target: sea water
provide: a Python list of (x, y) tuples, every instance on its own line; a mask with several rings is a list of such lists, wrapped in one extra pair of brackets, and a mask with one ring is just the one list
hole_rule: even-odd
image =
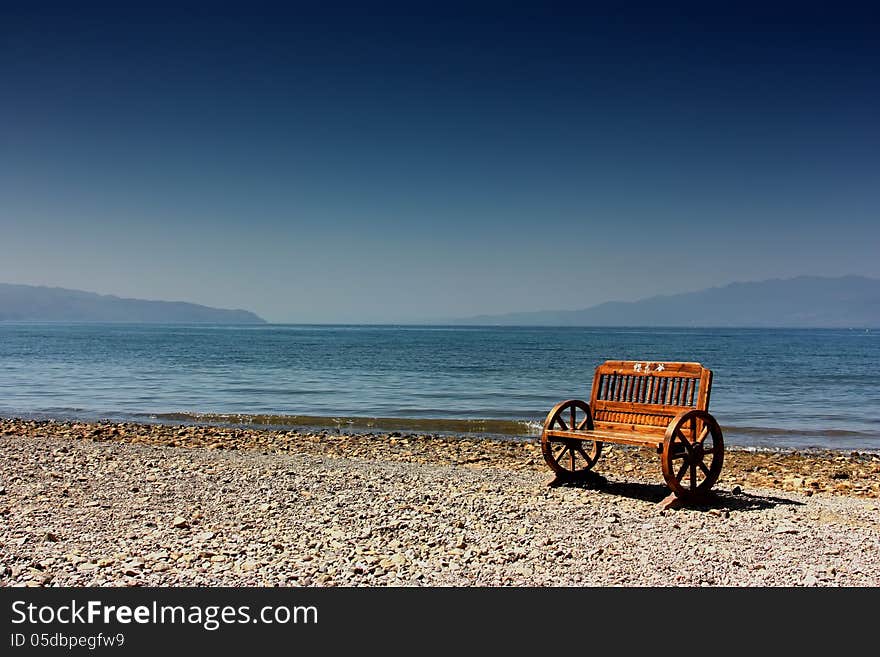
[(0, 416), (181, 422), (191, 421), (288, 426), (321, 426), (349, 430), (379, 429), (502, 435), (523, 438), (536, 435), (549, 408), (564, 398), (588, 399), (594, 368), (605, 360), (697, 361), (714, 371), (710, 409), (722, 426), (727, 443), (740, 446), (880, 450), (880, 331), (856, 330), (572, 328), (406, 326), (314, 326), (272, 325), (242, 326), (22, 323), (0, 323)]

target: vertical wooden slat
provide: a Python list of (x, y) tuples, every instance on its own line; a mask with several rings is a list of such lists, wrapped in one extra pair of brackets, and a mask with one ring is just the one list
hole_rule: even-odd
[(599, 391), (602, 385), (604, 376), (601, 373), (601, 366), (598, 366), (594, 372), (590, 394), (590, 399), (589, 404), (595, 420), (595, 414), (598, 405), (597, 400), (600, 396)]
[(698, 406), (701, 410), (708, 410), (711, 391), (711, 386), (713, 375), (712, 371), (708, 369), (704, 369), (701, 376), (700, 396)]

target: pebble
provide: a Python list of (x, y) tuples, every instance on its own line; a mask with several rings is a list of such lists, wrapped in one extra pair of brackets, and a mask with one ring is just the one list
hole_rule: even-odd
[(401, 435), (392, 442), (386, 434), (356, 439), (349, 435), (115, 423), (98, 425), (0, 419), (0, 480), (5, 484), (3, 521), (0, 525), (0, 586), (618, 586), (880, 586), (880, 507), (877, 502), (880, 459), (870, 453), (801, 456), (731, 451), (717, 488), (719, 501), (708, 508), (683, 508), (661, 513), (656, 505), (669, 492), (661, 484), (657, 457), (620, 447), (605, 454), (599, 466), (608, 483), (595, 489), (576, 486), (546, 487), (547, 473), (535, 444)]

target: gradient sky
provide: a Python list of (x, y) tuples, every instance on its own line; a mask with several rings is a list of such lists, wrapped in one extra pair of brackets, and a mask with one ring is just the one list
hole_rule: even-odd
[(179, 300), (252, 310), (276, 322), (406, 322), (510, 311), (581, 308), (607, 300), (632, 300), (733, 282), (802, 275), (880, 275), (880, 26), (877, 10), (836, 3), (676, 4), (676, 8), (610, 3), (595, 11), (569, 4), (390, 3), (242, 3), (239, 10), (178, 2), (166, 7), (152, 3), (0, 7), (0, 282), (59, 286), (141, 298)]

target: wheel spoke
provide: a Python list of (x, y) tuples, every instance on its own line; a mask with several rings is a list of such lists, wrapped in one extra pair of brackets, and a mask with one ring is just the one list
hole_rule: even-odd
[(681, 430), (677, 428), (674, 434), (685, 447), (689, 455), (692, 453), (692, 447), (690, 442), (681, 431)]
[(566, 431), (568, 430), (568, 427), (562, 419), (561, 415), (560, 415), (555, 418), (556, 423), (560, 426), (561, 430)]
[(690, 484), (691, 490), (696, 490), (696, 477), (697, 479), (696, 470), (696, 462), (691, 460), (690, 467)]
[(570, 408), (570, 425), (573, 429), (577, 426), (576, 417), (576, 408), (573, 403)]
[(561, 461), (563, 457), (567, 450), (569, 450), (569, 446), (567, 444), (563, 444), (563, 448), (555, 458), (556, 462), (561, 464)]
[(580, 422), (577, 427), (577, 430), (584, 430), (586, 427), (588, 423), (588, 417), (585, 417), (583, 421)]
[(687, 470), (689, 462), (685, 461), (682, 465), (675, 477), (676, 481), (680, 482), (682, 480), (683, 476)]
[(581, 455), (584, 459), (588, 467), (592, 463), (590, 458), (586, 453), (581, 445), (578, 445), (576, 449)]
[(709, 470), (703, 462), (704, 461), (700, 461), (699, 460), (698, 465), (700, 468), (704, 473), (706, 477), (710, 477), (710, 472)]
[(570, 462), (570, 468), (572, 472), (576, 472), (575, 454), (575, 450), (570, 447), (569, 446)]

